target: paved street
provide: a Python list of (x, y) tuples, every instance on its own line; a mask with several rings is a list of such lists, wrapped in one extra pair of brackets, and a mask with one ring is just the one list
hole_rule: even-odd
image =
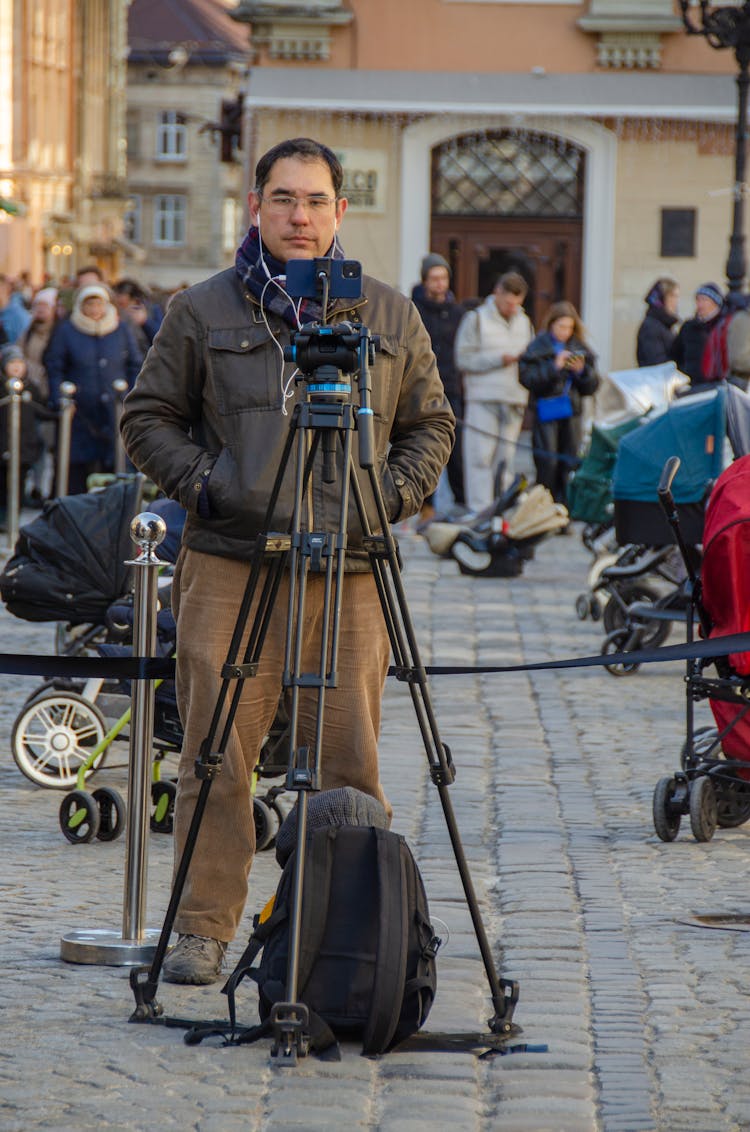
[[(345, 1045), (340, 1064), (308, 1058), (294, 1070), (273, 1067), (265, 1041), (253, 1047), (185, 1046), (181, 1030), (127, 1024), (133, 1006), (126, 968), (62, 963), (59, 939), (72, 929), (121, 929), (125, 840), (71, 846), (57, 824), (60, 793), (34, 786), (21, 775), (8, 752), (12, 723), (35, 679), (0, 677), (0, 834), (2, 842), (0, 1125), (4, 1132), (101, 1131), (280, 1132), (291, 1129), (506, 1132), (735, 1132), (749, 1129), (750, 933), (709, 929), (690, 917), (697, 913), (750, 914), (749, 829), (720, 830), (709, 844), (695, 843), (686, 821), (676, 843), (663, 845), (652, 830), (651, 795), (657, 778), (676, 768), (684, 732), (682, 666), (672, 662), (618, 680), (601, 669), (433, 679), (436, 714), (459, 771), (452, 797), (498, 968), (520, 982), (520, 1040), (549, 1050), (480, 1060), (470, 1053), (394, 1053), (372, 1061)], [(602, 626), (577, 621), (573, 606), (591, 559), (575, 535), (545, 541), (518, 580), (471, 579), (432, 555), (417, 534), (402, 535), (408, 597), (426, 664), (518, 663), (599, 652)], [(419, 861), (444, 947), (439, 954), (438, 993), (427, 1030), (481, 1029), (490, 1012), (486, 984), (435, 789), (431, 784), (406, 686), (389, 681), (382, 744), (383, 778), (395, 810), (394, 827), (408, 837)], [(148, 867), (148, 926), (159, 928), (168, 897), (171, 837), (153, 834)], [(219, 985), (207, 988), (160, 987), (165, 1012), (201, 1019), (226, 1013)], [(20, 622), (2, 611), (2, 651), (52, 652), (53, 627)], [(267, 902), (279, 875), (272, 853), (257, 859), (243, 934), (230, 949), (230, 961), (241, 953), (253, 913)], [(124, 758), (113, 756), (93, 782), (125, 788)], [(255, 993), (246, 982), (238, 995), (242, 1022), (256, 1021)]]

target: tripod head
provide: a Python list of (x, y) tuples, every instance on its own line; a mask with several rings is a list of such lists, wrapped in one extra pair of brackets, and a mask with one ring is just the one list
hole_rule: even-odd
[(367, 327), (344, 321), (332, 326), (313, 323), (306, 324), (294, 334), (290, 345), (284, 347), (284, 360), (295, 364), (307, 383), (310, 401), (335, 404), (350, 401), (352, 390), (348, 375), (357, 375), (360, 397), (360, 403), (356, 411), (360, 465), (364, 468), (373, 467), (374, 445), (372, 422), (370, 368), (379, 345), (379, 336), (373, 336)]

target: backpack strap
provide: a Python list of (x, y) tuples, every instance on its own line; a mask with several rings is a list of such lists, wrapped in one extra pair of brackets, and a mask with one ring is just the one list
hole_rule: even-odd
[(379, 919), (376, 964), (370, 1013), (363, 1037), (363, 1054), (380, 1054), (387, 1049), (397, 1027), (402, 1007), (408, 951), (408, 927), (407, 886), (404, 871), (403, 850), (404, 846), (401, 838), (386, 830), (372, 827), (371, 834), (376, 840), (379, 899)]
[(298, 971), (298, 994), (302, 996), (309, 980), (324, 938), (329, 908), (335, 843), (337, 835), (337, 827), (328, 827), (314, 832), (306, 847), (304, 888), (316, 898), (303, 900)]

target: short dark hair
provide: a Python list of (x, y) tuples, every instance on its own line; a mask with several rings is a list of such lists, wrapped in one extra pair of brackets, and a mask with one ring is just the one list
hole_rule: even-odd
[(135, 280), (128, 278), (123, 278), (113, 285), (112, 289), (115, 294), (120, 294), (139, 301), (146, 301), (147, 297), (147, 293), (143, 287)]
[(507, 272), (499, 277), (495, 285), (495, 289), (501, 289), (508, 293), (519, 296), (525, 297), (528, 291), (528, 285), (525, 279), (517, 272)]
[(103, 283), (104, 279), (103, 272), (99, 266), (95, 264), (90, 264), (78, 268), (76, 272), (76, 278), (78, 278), (84, 274), (95, 274)]
[(255, 192), (260, 195), (269, 178), (274, 165), (279, 159), (294, 158), (307, 161), (323, 161), (329, 167), (336, 197), (338, 197), (343, 183), (343, 169), (339, 160), (330, 148), (310, 138), (302, 137), (283, 141), (274, 146), (259, 159), (255, 172)]

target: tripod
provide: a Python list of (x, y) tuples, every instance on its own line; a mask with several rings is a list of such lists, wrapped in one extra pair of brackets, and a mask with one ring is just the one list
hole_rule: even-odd
[[(163, 1012), (155, 997), (160, 973), (213, 780), (221, 768), (245, 680), (256, 675), (271, 616), (284, 572), (288, 569), (289, 591), (282, 685), (289, 697), (289, 763), (285, 787), (297, 794), (297, 832), (285, 1002), (275, 1003), (270, 1016), (274, 1054), (287, 1065), (309, 1052), (308, 1010), (298, 999), (302, 901), (309, 792), (319, 790), (326, 689), (335, 687), (350, 502), (353, 498), (395, 662), (395, 675), (409, 687), (433, 782), (437, 789), (490, 989), (494, 1011), (485, 1045), (500, 1044), (518, 1032), (512, 1021), (519, 985), (498, 977), (458, 831), (449, 791), (455, 772), (449, 748), (441, 741), (404, 593), (399, 555), (375, 469), (370, 373), (376, 345), (366, 327), (343, 323), (333, 327), (310, 325), (299, 332), (287, 358), (297, 363), (304, 394), (296, 404), (267, 508), (263, 534), (258, 538), (228, 651), (217, 702), (194, 769), (201, 784), (152, 965), (130, 971), (136, 1006), (131, 1021), (160, 1021)], [(324, 573), (323, 612), (318, 672), (301, 672), (301, 662), (306, 586), (309, 572)], [(316, 531), (312, 514), (308, 531), (303, 522), (304, 503), (317, 464), (324, 483), (333, 484), (342, 476), (337, 531)], [(305, 688), (318, 690), (313, 747), (296, 747), (300, 691)], [(282, 483), (296, 447), (293, 515), (287, 533), (274, 532), (273, 523)], [(354, 463), (353, 436), (359, 437), (359, 467), (365, 471), (382, 533), (373, 533)], [(267, 568), (242, 659), (237, 659), (265, 564)], [(360, 404), (353, 403), (350, 375), (356, 375)]]

